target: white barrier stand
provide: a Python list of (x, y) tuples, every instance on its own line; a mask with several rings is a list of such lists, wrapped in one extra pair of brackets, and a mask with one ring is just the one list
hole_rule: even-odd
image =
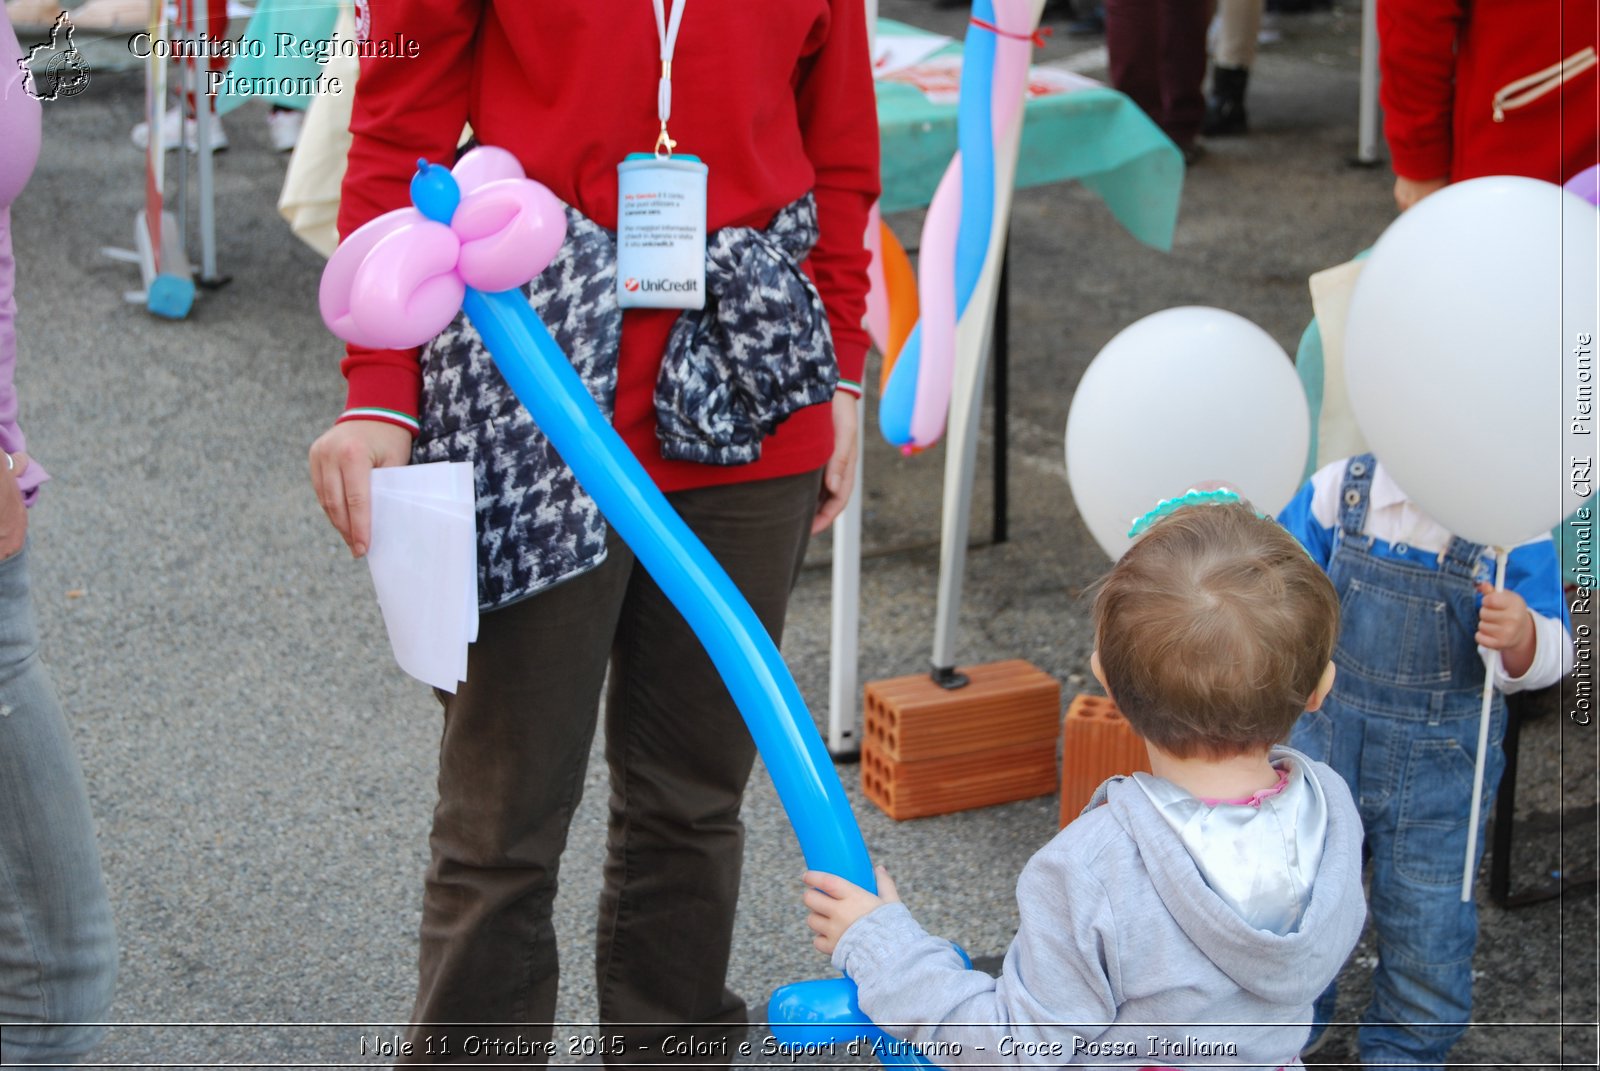
[[(834, 759), (852, 759), (859, 756), (859, 616), (861, 553), (861, 534), (864, 494), (863, 457), (865, 450), (858, 447), (854, 483), (848, 503), (833, 524), (831, 650), (827, 747)], [(858, 443), (865, 430), (865, 400), (860, 398), (857, 402)]]
[[(834, 759), (853, 760), (859, 756), (859, 606), (861, 558), (861, 534), (864, 493), (864, 441), (867, 430), (864, 397), (857, 402), (857, 458), (853, 486), (847, 505), (834, 522), (831, 586), (830, 672), (827, 747)], [(878, 0), (864, 0), (870, 63), (875, 47)]]
[[(145, 207), (135, 215), (135, 237), (132, 249), (105, 247), (101, 253), (114, 260), (139, 266), (143, 289), (124, 294), (129, 303), (143, 304), (150, 313), (169, 319), (183, 319), (191, 311), (195, 296), (196, 275), (188, 255), (185, 238), (189, 189), (186, 158), (179, 166), (176, 214), (167, 208), (165, 195), (166, 117), (169, 87), (167, 49), (152, 48), (146, 67), (146, 126)], [(184, 143), (191, 102), (194, 110), (197, 179), (195, 185), (201, 253), (200, 283), (213, 287), (227, 281), (217, 273), (214, 198), (214, 175), (211, 145), (214, 117), (196, 61), (191, 58), (180, 63), (178, 83), (179, 141)], [(178, 0), (175, 26), (166, 3), (153, 4), (149, 31), (151, 42), (198, 37), (222, 7), (223, 0)], [(195, 4), (205, 4), (206, 13), (197, 32)]]

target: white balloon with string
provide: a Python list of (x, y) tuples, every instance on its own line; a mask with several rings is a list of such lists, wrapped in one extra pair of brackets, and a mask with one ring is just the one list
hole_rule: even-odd
[[(1577, 420), (1579, 399), (1593, 400), (1592, 357), (1596, 323), (1600, 212), (1578, 196), (1536, 179), (1497, 175), (1451, 185), (1416, 204), (1391, 224), (1372, 249), (1351, 300), (1345, 342), (1346, 379), (1351, 407), (1369, 446), (1416, 504), (1451, 532), (1465, 539), (1497, 548), (1497, 589), (1502, 589), (1508, 549), (1550, 530), (1589, 496), (1589, 478), (1575, 478), (1574, 465), (1594, 458), (1593, 421)], [(1496, 654), (1491, 654), (1484, 691), (1461, 900), (1471, 898)]]

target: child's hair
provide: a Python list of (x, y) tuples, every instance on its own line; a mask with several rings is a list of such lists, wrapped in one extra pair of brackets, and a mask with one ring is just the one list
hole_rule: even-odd
[(1244, 503), (1188, 507), (1159, 520), (1130, 548), (1102, 582), (1095, 603), (1097, 648), (1107, 686), (1135, 732), (1177, 757), (1229, 757), (1282, 742), (1319, 683), (1332, 654), (1339, 630), (1339, 602), (1330, 581), (1289, 532)]

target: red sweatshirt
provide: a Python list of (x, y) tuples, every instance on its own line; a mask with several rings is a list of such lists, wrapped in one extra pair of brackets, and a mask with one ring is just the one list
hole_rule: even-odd
[[(371, 0), (369, 40), (402, 40), (397, 57), (362, 60), (351, 125), (352, 139), (338, 223), (342, 235), (386, 211), (409, 204), (408, 185), (419, 157), (449, 165), (464, 125), (470, 123), (479, 142), (511, 150), (532, 176), (602, 227), (617, 226), (617, 165), (628, 153), (651, 151), (659, 129), (656, 106), (660, 48), (650, 0)], [(670, 130), (680, 152), (698, 155), (709, 166), (708, 231), (730, 225), (765, 227), (781, 207), (813, 190), (818, 208), (820, 239), (805, 265), (825, 301), (844, 388), (859, 391), (868, 341), (863, 329), (868, 257), (863, 244), (868, 211), (879, 191), (877, 122), (862, 0), (668, 0), (668, 8), (687, 1), (673, 62)], [(671, 490), (795, 474), (823, 466), (832, 450), (831, 406), (813, 406), (793, 416), (764, 442), (761, 459), (749, 465), (722, 467), (662, 460), (656, 442), (653, 391), (674, 310), (625, 310), (613, 424), (661, 488)], [(346, 417), (389, 419), (415, 431), (421, 380), (417, 351), (373, 351), (351, 346), (342, 364), (349, 386)], [(417, 42), (414, 59), (403, 42)]]
[(1380, 38), (1381, 101), (1385, 115), (1385, 129), (1396, 175), (1420, 181), (1443, 178), (1453, 182), (1494, 174), (1522, 175), (1560, 183), (1599, 161), (1600, 72), (1594, 65), (1520, 105), (1502, 108), (1500, 122), (1495, 120), (1495, 96), (1505, 87), (1600, 44), (1595, 0), (1379, 0), (1377, 14)]

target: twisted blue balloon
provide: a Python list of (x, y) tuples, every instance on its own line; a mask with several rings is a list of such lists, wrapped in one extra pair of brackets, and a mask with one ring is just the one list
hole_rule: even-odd
[[(961, 159), (961, 204), (955, 257), (956, 281), (956, 321), (964, 314), (983, 270), (992, 234), (996, 177), (993, 123), (993, 89), (996, 41), (993, 31), (976, 27), (968, 32), (964, 43), (957, 120), (958, 146)], [(910, 443), (921, 355), (921, 323), (911, 331), (897, 359), (895, 369), (880, 397), (878, 416), (880, 432), (886, 440), (895, 445)], [(992, 0), (974, 0), (971, 17), (993, 25), (996, 19)]]
[[(811, 869), (835, 873), (872, 892), (878, 888), (867, 850), (838, 777), (800, 693), (769, 634), (724, 570), (678, 515), (600, 411), (564, 353), (518, 289), (489, 294), (467, 286), (463, 306), (505, 380), (614, 527), (693, 630), (716, 667), (751, 732)], [(856, 1002), (854, 984), (843, 978), (783, 987), (768, 1005), (775, 1036), (784, 1041), (782, 1017), (803, 1024), (832, 1023), (838, 1038), (884, 1038), (887, 1055), (903, 1043), (888, 1039), (862, 1014)], [(412, 203), (427, 218), (448, 224), (462, 196), (453, 175), (444, 167), (421, 161), (411, 184)]]

